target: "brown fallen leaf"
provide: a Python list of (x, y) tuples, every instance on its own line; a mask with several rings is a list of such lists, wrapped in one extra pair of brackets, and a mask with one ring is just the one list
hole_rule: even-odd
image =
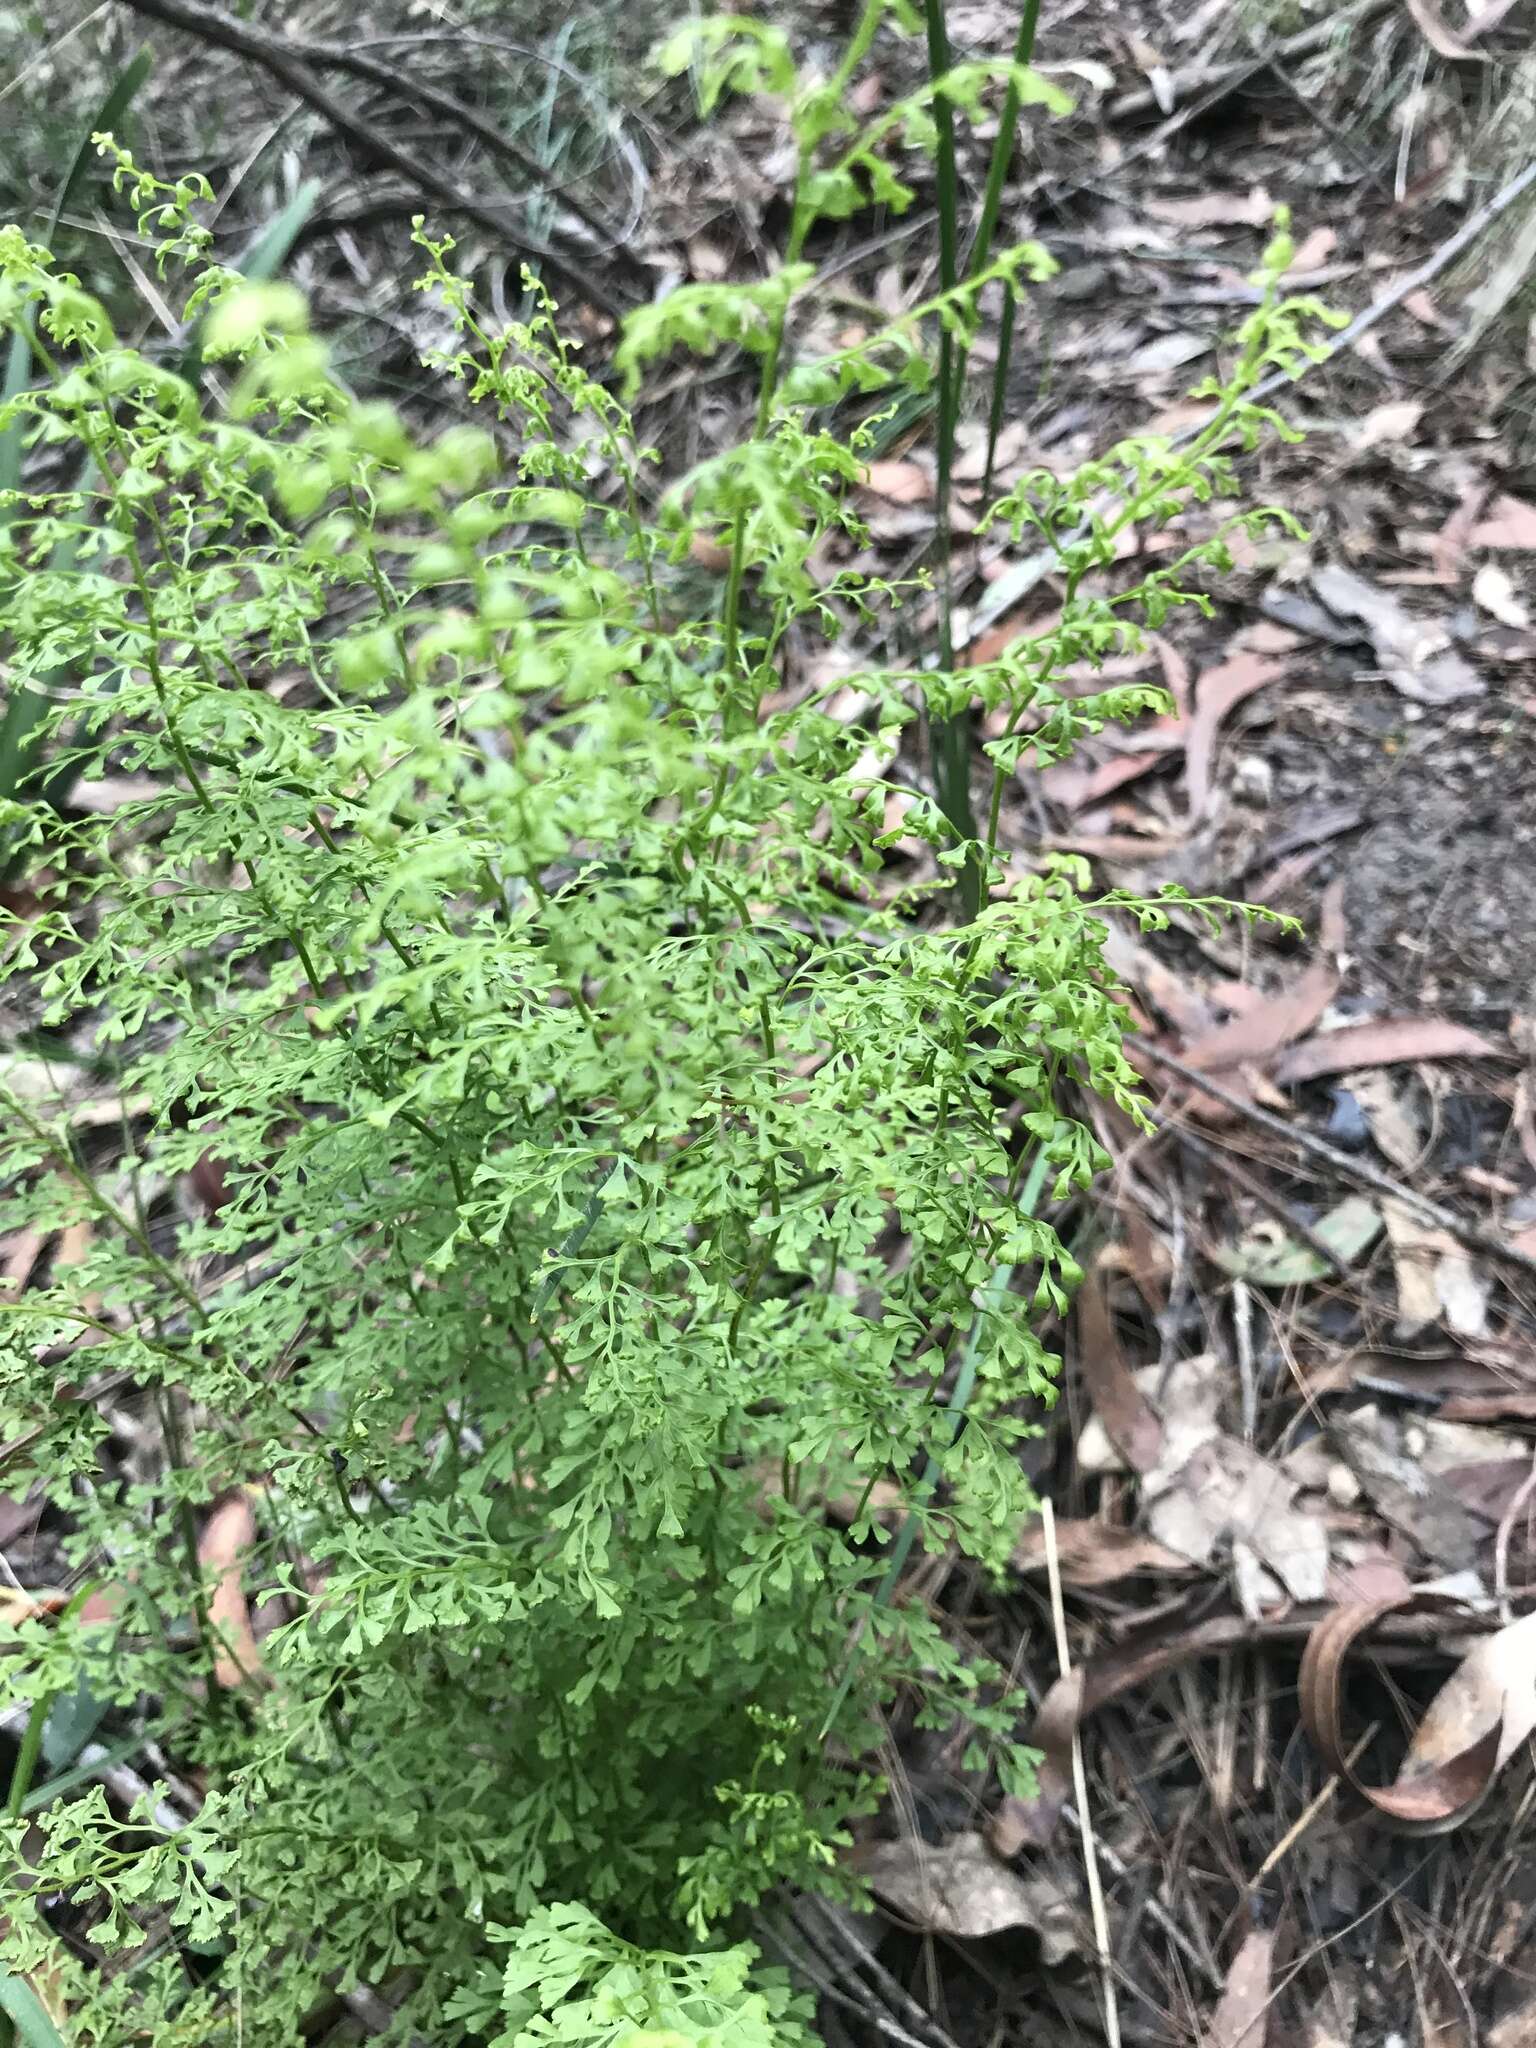
[(1440, 583), (1451, 584), (1457, 582), (1475, 526), (1488, 498), (1489, 487), (1485, 479), (1475, 478), (1463, 487), (1456, 507), (1434, 538), (1431, 551), (1431, 563)]
[(732, 550), (712, 536), (697, 530), (689, 540), (689, 558), (698, 566), (714, 573), (724, 573), (729, 567), (732, 557)]
[(1293, 279), (1298, 275), (1317, 268), (1327, 262), (1337, 248), (1337, 233), (1330, 228), (1320, 227), (1311, 230), (1296, 245), (1287, 275)]
[(7, 1624), (16, 1625), (26, 1621), (60, 1613), (69, 1602), (71, 1595), (60, 1591), (18, 1588), (0, 1585), (0, 1616)]
[[(1474, 1464), (1484, 1468), (1492, 1463), (1517, 1463), (1530, 1470), (1530, 1452), (1521, 1434), (1472, 1425), (1437, 1414), (1422, 1419), (1416, 1427), (1424, 1442), (1422, 1455), (1425, 1468), (1458, 1483)], [(1473, 1495), (1465, 1495), (1469, 1505), (1479, 1506)]]
[[(987, 472), (988, 437), (986, 421), (973, 421), (962, 424), (957, 433), (957, 450), (950, 474), (955, 484), (980, 483)], [(993, 452), (992, 472), (995, 483), (1008, 480), (1010, 470), (1030, 451), (1030, 428), (1026, 419), (1016, 417), (1002, 425)]]
[(1408, 1443), (1405, 1424), (1373, 1405), (1334, 1414), (1327, 1425), (1330, 1439), (1384, 1519), (1413, 1543), (1435, 1570), (1453, 1572), (1474, 1564), (1485, 1535), (1484, 1528), (1443, 1479), (1427, 1471)]
[(1413, 1589), (1402, 1565), (1379, 1546), (1367, 1546), (1360, 1554), (1330, 1566), (1326, 1594), (1328, 1599), (1340, 1605), (1406, 1598)]
[(1390, 1615), (1441, 1609), (1454, 1615), (1457, 1604), (1419, 1593), (1406, 1599), (1338, 1609), (1310, 1637), (1302, 1660), (1300, 1694), (1304, 1724), (1331, 1769), (1387, 1818), (1440, 1831), (1459, 1825), (1482, 1804), (1499, 1770), (1536, 1728), (1536, 1613), (1475, 1642), (1437, 1695), (1413, 1737), (1393, 1785), (1381, 1788), (1361, 1783), (1343, 1750), (1340, 1714), (1343, 1671), (1351, 1648)]
[(1460, 1347), (1433, 1357), (1363, 1351), (1345, 1363), (1305, 1373), (1307, 1389), (1315, 1396), (1352, 1390), (1364, 1380), (1392, 1397), (1445, 1412), (1439, 1404), (1452, 1397), (1492, 1399), (1502, 1395), (1536, 1394), (1536, 1350), (1487, 1341), (1468, 1347), (1471, 1357)]
[(187, 1175), (190, 1191), (209, 1215), (217, 1216), (230, 1199), (230, 1193), (225, 1162), (216, 1151), (208, 1150), (200, 1154)]
[(1074, 759), (1054, 763), (1038, 778), (1044, 793), (1067, 812), (1075, 812), (1101, 801), (1116, 790), (1141, 777), (1167, 760), (1167, 749), (1114, 755), (1090, 767), (1082, 766)]
[(0, 1494), (0, 1550), (7, 1548), (19, 1535), (36, 1525), (43, 1513), (45, 1498), (40, 1488), (34, 1488), (21, 1495)]
[(1190, 704), (1191, 671), (1189, 662), (1183, 653), (1162, 635), (1150, 634), (1149, 638), (1158, 658), (1162, 670), (1164, 683), (1174, 703), (1176, 722), (1187, 720)]
[(1441, 1251), (1436, 1264), (1435, 1275), (1437, 1294), (1447, 1327), (1459, 1338), (1477, 1338), (1488, 1333), (1489, 1277), (1475, 1266), (1465, 1248), (1453, 1243)]
[(1204, 819), (1211, 803), (1215, 743), (1222, 719), (1244, 699), (1287, 673), (1289, 664), (1282, 660), (1266, 659), (1242, 650), (1200, 677), (1195, 688), (1195, 710), (1189, 722), (1186, 744), (1187, 804), (1192, 824)]
[(1395, 598), (1342, 564), (1332, 564), (1313, 570), (1312, 581), (1315, 592), (1336, 616), (1358, 620), (1371, 644), (1381, 671), (1393, 688), (1413, 701), (1438, 706), (1484, 693), (1485, 683), (1452, 645), (1445, 625), (1415, 617)]
[[(1087, 1518), (1055, 1520), (1056, 1553), (1063, 1582), (1074, 1587), (1106, 1587), (1143, 1572), (1183, 1574), (1191, 1568), (1188, 1559), (1140, 1531)], [(1038, 1518), (1024, 1527), (1014, 1549), (1012, 1563), (1023, 1574), (1048, 1568), (1044, 1526)]]
[[(1010, 1796), (1001, 1801), (988, 1833), (999, 1854), (1012, 1855), (1025, 1845), (1045, 1846), (1051, 1839), (1063, 1804), (1071, 1795), (1071, 1746), (1084, 1721), (1117, 1699), (1186, 1662), (1238, 1649), (1307, 1641), (1339, 1608), (1310, 1603), (1257, 1617), (1232, 1612), (1189, 1621), (1189, 1606), (1171, 1615), (1165, 1612), (1125, 1637), (1118, 1645), (1074, 1669), (1050, 1687), (1026, 1739), (1041, 1753), (1036, 1796), (1028, 1801)], [(1390, 1642), (1413, 1646), (1416, 1656), (1446, 1633), (1446, 1613), (1459, 1611), (1454, 1602), (1428, 1596), (1422, 1607), (1411, 1601), (1379, 1604), (1375, 1632)]]
[(1530, 1455), (1523, 1447), (1518, 1455), (1470, 1462), (1447, 1469), (1440, 1476), (1470, 1511), (1493, 1529), (1497, 1529), (1519, 1496), (1527, 1493), (1531, 1469)]
[(981, 1834), (964, 1831), (937, 1847), (913, 1837), (861, 1846), (849, 1860), (889, 1912), (918, 1929), (963, 1938), (980, 1938), (1018, 1928), (1029, 1928), (1040, 1938), (1042, 1962), (1055, 1967), (1073, 1955), (1079, 1947), (1077, 1916), (1065, 1894), (1047, 1877), (1024, 1878), (996, 1855)]
[(1496, 562), (1488, 561), (1481, 565), (1473, 578), (1471, 594), (1475, 603), (1497, 621), (1516, 631), (1524, 631), (1531, 623), (1529, 610), (1517, 595), (1509, 572)]
[(61, 1233), (53, 1261), (55, 1269), (75, 1267), (86, 1262), (94, 1246), (94, 1226), (89, 1217), (71, 1222)]
[[(1318, 1518), (1293, 1506), (1298, 1482), (1221, 1429), (1216, 1419), (1226, 1377), (1219, 1359), (1209, 1353), (1178, 1360), (1166, 1374), (1157, 1364), (1131, 1371), (1100, 1335), (1095, 1349), (1113, 1364), (1104, 1369), (1104, 1400), (1079, 1435), (1076, 1463), (1086, 1473), (1130, 1467), (1141, 1474), (1145, 1521), (1153, 1544), (1175, 1552), (1183, 1565), (1208, 1566), (1223, 1546), (1231, 1546), (1243, 1606), (1250, 1613), (1279, 1597), (1274, 1580), (1297, 1600), (1323, 1597), (1328, 1559), (1326, 1532)], [(1156, 1447), (1153, 1463), (1133, 1463), (1106, 1416), (1143, 1459)], [(1097, 1329), (1098, 1308), (1090, 1306), (1088, 1328)]]
[(1348, 434), (1352, 454), (1359, 455), (1377, 448), (1406, 441), (1419, 425), (1425, 410), (1425, 402), (1417, 400), (1399, 400), (1387, 402), (1372, 409)]
[(1245, 1937), (1228, 1971), (1223, 1992), (1202, 2040), (1202, 2048), (1263, 2048), (1271, 2004), (1271, 1984), (1276, 1936), (1273, 1930), (1254, 1929)]
[(1350, 1070), (1350, 1092), (1362, 1111), (1375, 1146), (1389, 1162), (1405, 1172), (1416, 1169), (1426, 1145), (1423, 1130), (1409, 1103), (1386, 1068), (1368, 1067)]
[(1275, 1080), (1282, 1085), (1292, 1085), (1321, 1076), (1414, 1061), (1462, 1057), (1511, 1057), (1511, 1050), (1452, 1020), (1430, 1016), (1381, 1019), (1344, 1025), (1288, 1046), (1270, 1068)]
[(0, 1289), (19, 1292), (25, 1285), (47, 1242), (47, 1232), (28, 1226), (20, 1229), (8, 1240), (0, 1265)]
[(1264, 188), (1256, 187), (1245, 194), (1211, 191), (1180, 198), (1143, 198), (1140, 209), (1152, 218), (1172, 225), (1190, 227), (1231, 225), (1261, 227), (1272, 219), (1274, 203)]
[(1187, 1040), (1201, 1036), (1213, 1028), (1213, 1009), (1203, 994), (1186, 983), (1156, 955), (1146, 948), (1123, 923), (1107, 918), (1102, 957), (1116, 978), (1137, 996), (1150, 1000)]
[(1405, 1340), (1438, 1319), (1441, 1304), (1435, 1276), (1435, 1261), (1449, 1241), (1443, 1232), (1426, 1224), (1413, 1207), (1395, 1198), (1387, 1197), (1382, 1200), (1381, 1209), (1391, 1247), (1398, 1300), (1397, 1334)]
[(1338, 879), (1326, 891), (1319, 918), (1319, 954), (1289, 989), (1264, 1000), (1186, 1046), (1183, 1057), (1188, 1065), (1210, 1072), (1254, 1061), (1267, 1061), (1282, 1047), (1301, 1037), (1318, 1021), (1338, 991), (1341, 973), (1335, 957), (1345, 944), (1343, 909), (1343, 878)]
[(1123, 1209), (1122, 1216), (1126, 1235), (1122, 1242), (1107, 1245), (1100, 1255), (1099, 1265), (1106, 1272), (1114, 1270), (1128, 1275), (1153, 1313), (1158, 1314), (1167, 1307), (1174, 1262), (1171, 1249), (1145, 1212), (1132, 1201)]
[(1470, 532), (1470, 545), (1477, 548), (1536, 551), (1536, 506), (1503, 493), (1492, 501), (1485, 516)]
[(158, 801), (163, 794), (163, 786), (152, 777), (140, 775), (105, 775), (76, 782), (70, 792), (70, 808), (98, 815), (110, 815), (133, 804)]
[[(1296, 1600), (1316, 1600), (1324, 1595), (1328, 1565), (1328, 1535), (1320, 1518), (1294, 1506), (1297, 1486), (1282, 1470), (1236, 1438), (1222, 1434), (1199, 1446), (1179, 1468), (1148, 1473), (1144, 1478), (1145, 1516), (1150, 1534), (1196, 1565), (1210, 1564), (1221, 1544), (1243, 1547)], [(1240, 1571), (1238, 1583), (1245, 1610), (1256, 1617), (1265, 1589), (1261, 1581)]]
[(1174, 330), (1153, 337), (1131, 353), (1118, 367), (1134, 376), (1155, 380), (1165, 378), (1209, 354), (1214, 344), (1211, 336), (1184, 330)]
[(917, 505), (929, 502), (935, 496), (935, 481), (927, 468), (917, 462), (908, 460), (877, 460), (868, 465), (863, 486), (869, 492), (894, 504)]
[(714, 282), (726, 278), (731, 267), (731, 254), (724, 245), (703, 234), (695, 234), (686, 240), (685, 249), (689, 262), (690, 275), (697, 280)]
[(1536, 2001), (1532, 2001), (1507, 2014), (1492, 2026), (1485, 2037), (1486, 2048), (1536, 2048)]
[(1127, 863), (1139, 866), (1167, 858), (1184, 850), (1185, 840), (1183, 834), (1103, 834), (1081, 833), (1062, 835), (1048, 835), (1039, 842), (1042, 849), (1075, 853), (1108, 863)]
[(261, 1682), (268, 1677), (250, 1622), (243, 1586), (243, 1559), (256, 1540), (256, 1526), (249, 1487), (236, 1489), (212, 1512), (204, 1526), (198, 1545), (199, 1564), (218, 1575), (209, 1599), (209, 1618), (217, 1637), (213, 1673), (216, 1685), (230, 1690), (248, 1682)]
[(1485, 4), (1475, 11), (1467, 9), (1471, 16), (1464, 31), (1464, 38), (1468, 43), (1476, 41), (1499, 24), (1514, 7), (1519, 4), (1519, 0), (1485, 0)]
[(1134, 1380), (1119, 1345), (1099, 1271), (1090, 1266), (1076, 1299), (1077, 1357), (1094, 1413), (1115, 1449), (1133, 1471), (1147, 1471), (1156, 1466), (1164, 1448), (1163, 1426)]
[[(1156, 1363), (1130, 1370), (1131, 1389), (1157, 1421), (1160, 1433), (1158, 1459), (1146, 1471), (1182, 1465), (1194, 1451), (1219, 1433), (1217, 1416), (1226, 1375), (1214, 1354), (1204, 1353), (1176, 1360), (1166, 1372)], [(1098, 1413), (1091, 1414), (1080, 1432), (1076, 1449), (1076, 1463), (1081, 1473), (1099, 1475), (1131, 1469), (1111, 1439)]]
[(1434, 297), (1427, 289), (1421, 287), (1408, 293), (1402, 302), (1403, 309), (1422, 326), (1441, 333), (1454, 334), (1458, 331), (1454, 322), (1442, 313)]
[(1507, 1388), (1494, 1393), (1452, 1395), (1444, 1401), (1438, 1413), (1444, 1420), (1474, 1424), (1503, 1420), (1536, 1420), (1536, 1389)]

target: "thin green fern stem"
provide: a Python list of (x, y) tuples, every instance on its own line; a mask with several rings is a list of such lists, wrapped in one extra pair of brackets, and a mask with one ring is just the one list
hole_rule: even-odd
[(1012, 287), (1005, 284), (1000, 317), (996, 359), (988, 412), (986, 448), (981, 498), (984, 506), (991, 501), (998, 446), (1005, 421), (1008, 399), (1007, 386), (1016, 320), (1017, 296)]
[[(1017, 79), (1010, 77), (991, 154), (982, 208), (967, 267), (969, 277), (978, 275), (990, 258), (1008, 173), (1011, 167), (1022, 97)], [(1026, 66), (1032, 61), (1038, 23), (1040, 0), (1024, 0), (1013, 55), (1015, 66)]]
[[(935, 543), (938, 592), (938, 662), (946, 673), (953, 668), (953, 589), (950, 544), (949, 502), (961, 393), (960, 358), (947, 322), (940, 331), (937, 379), (936, 499), (937, 505)], [(970, 717), (964, 709), (929, 721), (931, 769), (936, 799), (958, 842), (975, 840), (976, 824), (970, 789)], [(932, 109), (936, 135), (935, 164), (941, 291), (950, 292), (958, 282), (960, 229), (953, 108), (947, 97), (936, 91)], [(951, 60), (943, 0), (925, 0), (924, 10), (930, 83), (936, 86), (950, 70)], [(972, 857), (961, 872), (960, 893), (966, 916), (974, 918), (981, 901), (981, 871)]]

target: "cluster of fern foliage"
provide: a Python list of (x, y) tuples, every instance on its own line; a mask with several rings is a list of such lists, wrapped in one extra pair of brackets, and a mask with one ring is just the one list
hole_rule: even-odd
[[(1031, 1198), (1081, 1186), (1102, 1162), (1067, 1085), (1135, 1105), (1099, 913), (1070, 864), (1031, 870), (998, 852), (999, 795), (1016, 769), (1158, 699), (1146, 686), (1067, 695), (1060, 672), (1128, 649), (1224, 555), (1219, 531), (1126, 590), (1102, 582), (1125, 528), (1153, 529), (1234, 488), (1227, 455), (1271, 424), (1246, 396), (1269, 368), (1303, 360), (1307, 308), (1285, 298), (1283, 237), (1203, 431), (1184, 449), (1142, 438), (1069, 478), (1026, 476), (991, 516), (1060, 550), (1061, 621), (978, 668), (839, 671), (869, 708), (850, 723), (821, 688), (782, 689), (785, 656), (900, 602), (898, 590), (824, 565), (829, 535), (860, 535), (855, 492), (882, 396), (922, 382), (935, 326), (968, 338), (985, 284), (1049, 271), (1028, 246), (831, 359), (789, 365), (785, 324), (817, 219), (904, 196), (887, 144), (923, 144), (936, 98), (970, 109), (1000, 71), (1030, 101), (1056, 97), (1032, 72), (965, 66), (857, 134), (845, 90), (887, 10), (871, 0), (842, 72), (807, 82), (764, 24), (705, 19), (672, 54), (705, 84), (785, 93), (802, 147), (790, 261), (764, 284), (689, 286), (634, 317), (617, 351), (632, 382), (663, 352), (742, 347), (762, 357), (762, 400), (751, 438), (668, 482), (612, 388), (587, 374), (532, 279), (522, 322), (487, 326), (449, 242), (417, 229), (422, 276), (458, 337), (429, 367), (463, 386), (474, 420), (429, 438), (343, 386), (291, 289), (249, 286), (211, 261), (197, 181), (168, 188), (118, 155), (117, 177), (212, 374), (204, 390), (116, 339), (103, 308), (13, 227), (0, 232), (0, 312), (30, 339), (41, 375), (0, 419), (29, 433), (28, 487), (0, 507), (6, 687), (50, 696), (53, 758), (152, 792), (72, 821), (20, 800), (0, 820), (37, 893), (7, 921), (3, 975), (58, 1095), (0, 1080), (5, 1225), (80, 1232), (86, 1255), (2, 1311), (8, 1491), (43, 1488), (90, 1606), (5, 1624), (0, 1673), (35, 1734), (84, 1691), (202, 1791), (196, 1811), (120, 1810), (86, 1774), (9, 1835), (8, 1979), (47, 1985), (78, 2044), (290, 2044), (327, 1987), (390, 1981), (402, 2040), (763, 2048), (804, 2039), (802, 2009), (739, 1940), (748, 1909), (778, 1885), (836, 1887), (848, 1820), (876, 1800), (883, 1717), (898, 1694), (929, 1724), (973, 1728), (972, 1766), (1021, 1785), (1020, 1700), (891, 1583), (891, 1489), (912, 1537), (1003, 1569), (1029, 1495), (1014, 1451), (1052, 1380), (1036, 1310), (1065, 1305), (1074, 1267)], [(288, 1617), (237, 1686), (197, 1532), (236, 1488), (256, 1506), (247, 1584), (282, 1590)], [(986, 837), (965, 846), (909, 772), (921, 721), (997, 713), (976, 770), (992, 793)], [(109, 1155), (70, 1127), (70, 1055), (89, 1045), (89, 1086), (119, 1088), (133, 1111)], [(98, 1387), (155, 1421), (156, 1467), (105, 1464)], [(941, 885), (888, 886), (890, 818), (937, 849)], [(984, 880), (979, 914), (956, 915), (952, 874), (969, 860)], [(730, 558), (722, 585), (689, 560), (701, 534)], [(217, 1201), (177, 1204), (216, 1158)]]

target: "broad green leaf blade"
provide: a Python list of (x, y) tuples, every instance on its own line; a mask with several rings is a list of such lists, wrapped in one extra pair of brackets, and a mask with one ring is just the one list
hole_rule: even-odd
[(309, 179), (304, 182), (285, 208), (259, 232), (233, 266), (252, 282), (264, 282), (272, 278), (285, 262), (294, 244), (313, 211), (322, 188), (320, 179)]
[(22, 1978), (0, 1969), (0, 2006), (12, 2021), (18, 2038), (30, 2048), (66, 2048), (65, 2042), (31, 1986)]
[[(25, 331), (19, 327), (11, 336), (4, 382), (0, 387), (0, 403), (8, 403), (23, 391), (30, 380), (32, 356)], [(20, 490), (25, 422), (19, 419), (0, 433), (0, 493)], [(12, 508), (0, 505), (0, 523), (12, 517)]]
[(18, 796), (22, 780), (30, 764), (32, 753), (32, 736), (48, 707), (49, 697), (32, 682), (12, 685), (0, 723), (0, 796), (13, 799)]
[(100, 104), (94, 117), (86, 124), (56, 198), (45, 240), (50, 247), (66, 210), (76, 195), (92, 163), (94, 134), (112, 132), (121, 121), (152, 66), (153, 54), (147, 45), (141, 47), (124, 67)]
[(72, 1693), (58, 1695), (51, 1704), (42, 1731), (41, 1746), (43, 1761), (56, 1773), (74, 1763), (96, 1730), (107, 1710), (108, 1702), (96, 1696), (83, 1674)]

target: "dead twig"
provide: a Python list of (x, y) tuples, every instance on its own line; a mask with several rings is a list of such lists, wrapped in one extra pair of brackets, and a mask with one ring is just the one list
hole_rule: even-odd
[[(1531, 161), (1420, 265), (1404, 275), (1345, 327), (1327, 346), (1326, 361), (1353, 345), (1407, 298), (1432, 281), (1536, 183), (1536, 159)], [(1276, 372), (1257, 386), (1248, 396), (1256, 404), (1293, 385), (1297, 381), (1289, 372)]]
[[(1280, 1840), (1267, 1854), (1250, 1882), (1250, 1890), (1256, 1889), (1277, 1866), (1305, 1833), (1336, 1794), (1343, 1780), (1337, 1774), (1331, 1775)], [(1379, 1731), (1379, 1723), (1372, 1721), (1348, 1754), (1347, 1761), (1351, 1767), (1356, 1763)]]
[[(910, 2033), (870, 1999), (867, 1991), (863, 1997), (854, 1997), (845, 1989), (836, 1964), (829, 1960), (822, 1944), (791, 1907), (782, 1925), (763, 1912), (756, 1916), (755, 1929), (777, 1951), (788, 1967), (812, 1986), (820, 1998), (857, 2016), (862, 2023), (903, 2048), (934, 2048), (934, 2036), (923, 2037)], [(804, 1945), (798, 1946), (787, 1930), (791, 1927)]]
[(1307, 1223), (1298, 1210), (1231, 1154), (1205, 1141), (1175, 1119), (1153, 1116), (1161, 1132), (1171, 1134), (1204, 1162), (1226, 1175), (1276, 1217), (1286, 1230), (1342, 1278), (1350, 1277), (1350, 1265)]
[[(790, 1908), (790, 1917), (823, 1959), (831, 1959), (839, 1949), (845, 1953), (838, 1963), (839, 1981), (846, 1981), (865, 1971), (893, 2014), (928, 2036), (933, 2048), (956, 2048), (956, 2044), (933, 2014), (927, 2013), (879, 1961), (873, 1949), (849, 1926), (847, 1910), (839, 1911), (813, 1894), (807, 1894)], [(816, 1923), (816, 1927), (806, 1925), (808, 1917)]]
[[(588, 302), (618, 319), (624, 310), (610, 290), (581, 263), (511, 222), (499, 208), (459, 188), (451, 179), (352, 110), (309, 73), (310, 63), (331, 64), (386, 83), (398, 92), (406, 89), (401, 77), (376, 61), (324, 45), (293, 41), (215, 8), (182, 0), (126, 0), (132, 11), (179, 29), (257, 63), (349, 140), (387, 163), (442, 206), (469, 217), (501, 239), (513, 241), (525, 255), (535, 256), (574, 285)], [(465, 109), (454, 112), (454, 120), (474, 121), (477, 135), (486, 125)], [(445, 94), (435, 96), (457, 109), (458, 103)], [(427, 89), (409, 88), (420, 98)]]
[[(1213, 105), (1240, 88), (1251, 76), (1275, 63), (1307, 56), (1326, 45), (1346, 22), (1361, 25), (1387, 8), (1391, 0), (1356, 0), (1354, 5), (1331, 10), (1321, 21), (1286, 38), (1260, 56), (1233, 59), (1218, 66), (1195, 66), (1171, 73), (1166, 87), (1175, 100), (1192, 91), (1206, 96), (1204, 104)], [(1163, 103), (1150, 87), (1120, 96), (1105, 110), (1108, 120), (1130, 120), (1162, 108)]]
[[(1173, 1916), (1163, 1897), (1154, 1889), (1145, 1900), (1146, 1915), (1161, 1928), (1166, 1937), (1210, 1988), (1219, 1991), (1224, 1981), (1212, 1958), (1197, 1947), (1195, 1942)], [(1117, 1879), (1124, 1880), (1131, 1874), (1132, 1866), (1107, 1843), (1096, 1839), (1095, 1844), (1099, 1862), (1108, 1867)], [(1082, 1818), (1069, 1800), (1061, 1807), (1062, 1818), (1080, 1834), (1084, 1832)]]
[[(1074, 1727), (1071, 1748), (1074, 1797), (1081, 1829), (1085, 1870), (1100, 1974), (1105, 2034), (1110, 2048), (1121, 2048), (1118, 2002), (1101, 1878), (1087, 1795), (1087, 1784), (1080, 1729)], [(1071, 1670), (1070, 1651), (1067, 1637), (1059, 1554), (1056, 1539), (1053, 1504), (1047, 1495), (1040, 1504), (1044, 1532), (1051, 1607), (1060, 1680), (1066, 1680)]]
[(1133, 1049), (1237, 1113), (1256, 1126), (1320, 1158), (1349, 1179), (1408, 1204), (1466, 1246), (1481, 1251), (1504, 1264), (1536, 1278), (1536, 1259), (1485, 1226), (1463, 1217), (1362, 1160), (1355, 1159), (1303, 1127), (1286, 1122), (1143, 1038), (1135, 1037), (1126, 1041)]

